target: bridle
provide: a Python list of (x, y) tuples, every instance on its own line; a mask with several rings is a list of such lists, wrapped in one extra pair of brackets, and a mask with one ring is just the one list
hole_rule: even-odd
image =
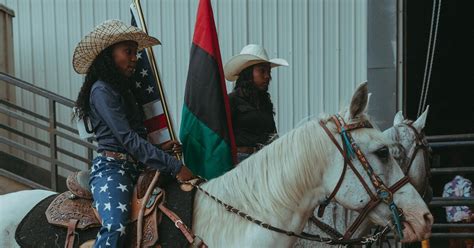
[[(225, 210), (241, 217), (246, 220), (272, 231), (299, 238), (314, 241), (335, 245), (345, 245), (368, 244), (374, 243), (381, 237), (389, 231), (391, 222), (396, 226), (398, 234), (401, 238), (403, 237), (401, 225), (402, 211), (398, 209), (393, 200), (393, 193), (409, 182), (407, 175), (402, 178), (389, 188), (385, 186), (383, 182), (374, 172), (372, 168), (362, 152), (353, 139), (350, 133), (351, 131), (362, 128), (373, 128), (369, 121), (350, 124), (346, 124), (340, 115), (336, 115), (331, 117), (337, 127), (343, 141), (343, 146), (341, 147), (331, 132), (323, 121), (319, 122), (330, 138), (344, 157), (344, 164), (343, 171), (333, 191), (320, 206), (318, 210), (318, 215), (323, 213), (325, 208), (328, 204), (336, 195), (341, 185), (348, 166), (351, 168), (366, 190), (371, 199), (353, 224), (347, 231), (344, 236), (335, 233), (332, 238), (327, 238), (316, 235), (303, 232), (299, 234), (273, 226), (255, 218), (224, 202), (204, 189), (199, 185), (192, 182), (180, 182), (191, 185), (206, 195), (225, 208)], [(391, 210), (393, 219), (379, 232), (371, 236), (359, 238), (351, 238), (352, 235), (370, 211), (383, 201), (389, 206)], [(370, 189), (364, 179), (356, 169), (351, 160), (355, 155), (363, 166), (377, 192), (374, 194)]]
[[(393, 194), (410, 181), (406, 175), (390, 187), (387, 187), (374, 171), (370, 164), (352, 137), (351, 131), (362, 128), (373, 128), (370, 122), (366, 121), (350, 124), (346, 124), (340, 115), (335, 115), (330, 118), (337, 127), (337, 132), (341, 135), (342, 147), (323, 121), (320, 121), (320, 124), (333, 142), (344, 158), (344, 164), (342, 173), (333, 191), (319, 207), (318, 212), (318, 218), (323, 216), (325, 208), (335, 196), (339, 190), (348, 167), (350, 167), (361, 183), (371, 199), (362, 210), (359, 215), (343, 236), (343, 239), (350, 239), (353, 234), (357, 229), (368, 214), (373, 209), (381, 202), (387, 203), (391, 211), (396, 230), (400, 238), (403, 238), (401, 219), (403, 215), (402, 211), (395, 204), (393, 200)], [(350, 160), (356, 156), (369, 177), (372, 184), (376, 190), (376, 195), (371, 191), (368, 185)]]
[[(401, 165), (402, 171), (407, 177), (412, 167), (413, 162), (417, 155), (420, 150), (423, 152), (423, 156), (425, 168), (425, 174), (428, 178), (425, 182), (423, 186), (422, 198), (426, 201), (428, 201), (431, 199), (427, 199), (428, 195), (428, 191), (430, 186), (429, 183), (429, 177), (431, 179), (430, 162), (430, 158), (431, 150), (425, 137), (422, 130), (420, 133), (413, 125), (413, 121), (405, 121), (401, 123), (394, 126), (403, 126), (409, 129), (413, 132), (415, 140), (414, 144), (410, 149), (404, 164)], [(397, 137), (400, 137), (398, 129), (395, 129)]]
[[(405, 176), (390, 188), (394, 191), (407, 183), (405, 178), (407, 178), (415, 158), (420, 150), (423, 152), (423, 156), (426, 174), (430, 179), (430, 168), (429, 163), (431, 150), (425, 137), (422, 132), (419, 132), (413, 125), (413, 121), (405, 121), (394, 126), (395, 127), (403, 126), (411, 130), (414, 135), (414, 143), (410, 149), (402, 165), (400, 165)], [(351, 236), (360, 225), (363, 219), (361, 214), (346, 232), (345, 235), (340, 234), (336, 229), (325, 223), (314, 216), (309, 219), (323, 231), (334, 238), (342, 238), (346, 239), (351, 237)], [(425, 202), (431, 200), (426, 198), (428, 198), (430, 194), (428, 193), (430, 185), (429, 184), (429, 180), (425, 180), (422, 196)], [(335, 195), (334, 190), (333, 192), (325, 203), (322, 204), (323, 208), (318, 208), (318, 217), (322, 217), (324, 210), (324, 208)], [(336, 145), (341, 153), (344, 154), (338, 143), (333, 136), (329, 135), (328, 130), (326, 131), (331, 139)], [(400, 136), (398, 129), (396, 127), (395, 129), (398, 141)], [(340, 182), (345, 172), (346, 165), (345, 165), (340, 179)], [(367, 205), (364, 210), (364, 217), (369, 210), (368, 209)], [(364, 187), (367, 191), (367, 185), (363, 182)], [(335, 189), (341, 185), (339, 181)], [(368, 129), (372, 126), (366, 125)], [(353, 169), (357, 176), (357, 171)], [(339, 127), (337, 131), (341, 132)], [(323, 127), (324, 123), (320, 123)], [(354, 131), (354, 128), (350, 129)]]

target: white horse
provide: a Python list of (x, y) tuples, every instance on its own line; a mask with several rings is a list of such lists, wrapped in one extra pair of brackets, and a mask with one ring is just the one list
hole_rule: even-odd
[[(425, 126), (428, 110), (427, 108), (422, 115), (414, 122), (404, 118), (402, 111), (399, 111), (394, 118), (393, 126), (383, 132), (385, 136), (398, 144), (399, 146), (390, 148), (391, 155), (396, 159), (402, 170), (409, 178), (411, 183), (420, 194), (429, 194), (430, 188), (428, 184), (428, 171), (430, 167), (426, 151), (427, 147), (421, 148), (425, 144), (420, 144), (424, 138), (422, 131)], [(324, 215), (320, 220), (334, 228), (339, 232), (343, 234), (350, 226), (354, 222), (358, 215), (356, 211), (349, 210), (334, 202), (332, 202), (326, 209)], [(367, 234), (376, 225), (365, 219), (360, 225), (352, 237), (360, 237)], [(330, 237), (326, 233), (319, 228), (315, 223), (309, 220), (303, 231), (315, 234), (319, 234), (326, 237)], [(301, 239), (296, 242), (295, 247), (328, 247), (329, 245), (323, 244)], [(315, 211), (313, 216), (317, 216), (317, 211)]]
[[(203, 188), (226, 203), (270, 225), (300, 234), (314, 208), (333, 192), (345, 166), (343, 157), (317, 120), (313, 120), (290, 132), (246, 160), (233, 170), (204, 184)], [(193, 217), (193, 232), (211, 247), (291, 247), (297, 238), (271, 231), (228, 211), (221, 205), (202, 192), (198, 191), (195, 198)], [(403, 177), (403, 173), (394, 159), (390, 156), (381, 159), (379, 151), (393, 145), (391, 141), (385, 138), (381, 132), (372, 128), (361, 128), (351, 132), (352, 137), (365, 155), (373, 170), (383, 181), (389, 187)], [(410, 242), (429, 237), (433, 219), (426, 205), (411, 184), (406, 184), (393, 194), (394, 203), (404, 212), (404, 242)], [(335, 196), (335, 200), (347, 209), (360, 210), (371, 198), (361, 185), (359, 178), (348, 169)], [(352, 99), (349, 109), (340, 113), (346, 123), (357, 123), (368, 120), (365, 112), (367, 101), (367, 84), (358, 87)], [(381, 203), (369, 213), (368, 218), (378, 225), (386, 226), (391, 218), (391, 212), (386, 204)], [(6, 202), (4, 197), (0, 198), (0, 216), (22, 204), (32, 208), (35, 203), (29, 202), (29, 197), (20, 198), (11, 196)], [(375, 190), (363, 166), (358, 160), (351, 161), (373, 193)], [(6, 226), (2, 230), (0, 239), (9, 247), (14, 247), (13, 233), (5, 233)], [(328, 117), (321, 120), (341, 143), (334, 124)], [(8, 222), (14, 225), (20, 222), (24, 215), (11, 216), (14, 220)]]

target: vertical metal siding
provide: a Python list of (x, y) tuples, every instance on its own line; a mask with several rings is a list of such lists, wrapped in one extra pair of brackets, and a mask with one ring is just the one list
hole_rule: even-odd
[[(316, 115), (321, 112), (334, 113), (349, 102), (353, 90), (358, 83), (366, 80), (367, 68), (367, 0), (212, 0), (222, 57), (224, 63), (233, 55), (238, 54), (243, 46), (250, 43), (262, 44), (267, 50), (269, 56), (285, 58), (290, 63), (290, 67), (280, 67), (272, 72), (273, 79), (270, 90), (275, 106), (278, 129), (282, 134), (295, 127), (304, 117)], [(4, 4), (15, 11), (14, 26), (14, 47), (16, 76), (71, 99), (75, 99), (80, 88), (83, 78), (74, 72), (71, 65), (72, 52), (77, 42), (95, 26), (107, 19), (119, 19), (128, 23), (130, 19), (129, 0), (20, 0), (0, 0)], [(142, 4), (150, 33), (160, 39), (163, 45), (154, 48), (175, 126), (178, 132), (191, 46), (198, 0), (143, 0)], [(48, 114), (46, 101), (32, 97), (24, 92), (18, 90), (17, 99), (22, 105), (39, 113)], [(70, 113), (67, 109), (59, 108), (58, 112), (61, 122), (70, 123)], [(36, 132), (25, 125), (20, 127), (26, 132), (48, 139), (45, 135)], [(68, 142), (60, 140), (61, 145), (78, 153), (82, 152)], [(228, 82), (229, 90), (234, 86)]]

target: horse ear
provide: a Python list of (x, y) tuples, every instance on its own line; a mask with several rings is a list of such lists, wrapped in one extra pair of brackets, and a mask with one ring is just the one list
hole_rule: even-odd
[(418, 132), (422, 132), (421, 131), (425, 126), (428, 113), (429, 109), (429, 104), (426, 109), (418, 118), (413, 124), (413, 125)]
[(358, 117), (361, 114), (367, 111), (368, 99), (368, 89), (367, 82), (364, 82), (358, 86), (354, 94), (353, 94), (349, 110), (350, 110), (350, 119), (354, 119)]
[(393, 124), (394, 126), (399, 124), (403, 122), (405, 118), (404, 119), (403, 113), (404, 112), (400, 111), (398, 112), (397, 112), (394, 118)]

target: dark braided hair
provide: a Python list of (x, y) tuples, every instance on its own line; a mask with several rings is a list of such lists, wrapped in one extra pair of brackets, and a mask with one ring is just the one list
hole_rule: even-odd
[(115, 64), (112, 54), (113, 49), (114, 45), (111, 45), (100, 53), (93, 62), (89, 68), (86, 75), (85, 80), (81, 88), (75, 103), (76, 111), (74, 114), (73, 118), (83, 119), (86, 115), (87, 116), (90, 110), (90, 105), (89, 98), (90, 100), (91, 89), (93, 85), (97, 80), (101, 80), (117, 88), (119, 92), (123, 92), (127, 89), (127, 85), (129, 85), (129, 79), (124, 76), (120, 73)]
[(253, 70), (256, 65), (253, 65), (248, 67), (241, 71), (235, 85), (234, 90), (236, 92), (243, 97), (248, 101), (255, 107), (262, 110), (270, 112), (274, 114), (273, 104), (271, 100), (270, 95), (267, 91), (262, 91), (256, 87), (253, 81)]

